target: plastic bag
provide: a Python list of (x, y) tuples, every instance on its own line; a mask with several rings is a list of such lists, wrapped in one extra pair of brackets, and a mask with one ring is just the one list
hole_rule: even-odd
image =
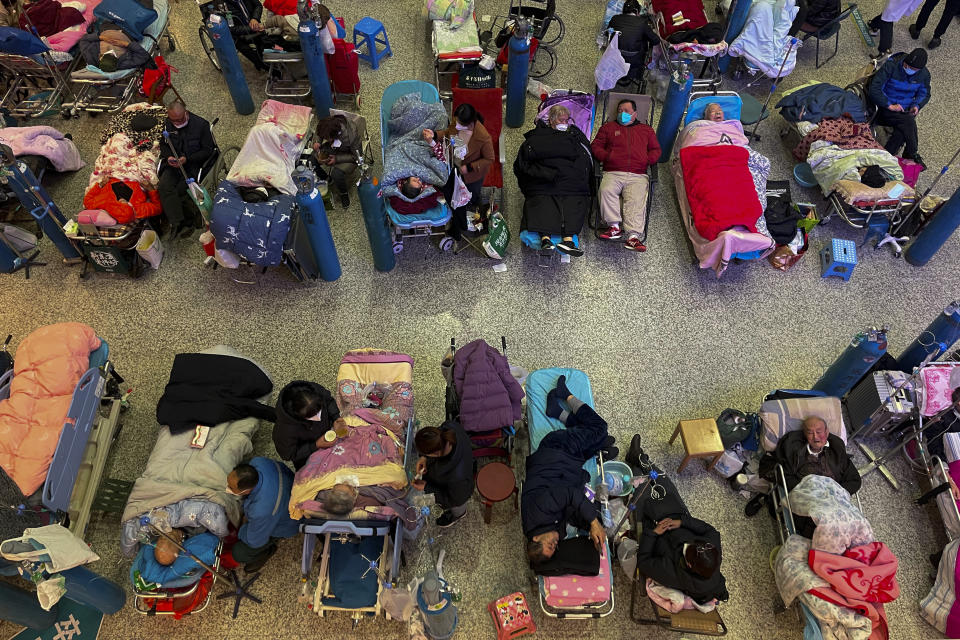
[(730, 449), (725, 450), (721, 455), (719, 460), (711, 468), (723, 478), (730, 478), (741, 470), (745, 461), (742, 451), (741, 445), (737, 443)]
[(150, 264), (153, 269), (158, 269), (161, 263), (163, 256), (163, 249), (158, 235), (155, 231), (147, 229), (143, 232), (136, 246), (137, 253)]
[[(619, 532), (617, 528), (627, 511), (627, 508), (621, 499), (614, 499), (609, 502), (609, 509), (612, 522), (612, 526), (606, 528), (608, 537), (615, 537)], [(622, 525), (626, 526), (626, 521), (624, 520)]]
[(37, 597), (41, 607), (47, 612), (66, 594), (65, 579), (61, 574), (55, 574), (49, 579), (41, 582), (37, 584)]
[(319, 37), (322, 51), (326, 54), (334, 54), (336, 50), (332, 37), (326, 25), (323, 25), (319, 30)]
[(451, 204), (454, 209), (466, 206), (472, 198), (472, 194), (463, 181), (458, 171), (455, 174), (455, 182)]
[(408, 585), (391, 588), (384, 588), (381, 592), (379, 597), (381, 606), (390, 618), (398, 620), (408, 621), (416, 605), (415, 599), (412, 591)]
[(605, 91), (613, 88), (621, 78), (625, 76), (629, 71), (629, 66), (625, 61), (619, 49), (619, 34), (615, 33), (608, 47), (601, 57), (595, 70), (595, 79), (598, 90)]
[(635, 572), (637, 560), (638, 543), (631, 538), (623, 538), (617, 547), (617, 557), (620, 564), (621, 568), (628, 577), (632, 578)]

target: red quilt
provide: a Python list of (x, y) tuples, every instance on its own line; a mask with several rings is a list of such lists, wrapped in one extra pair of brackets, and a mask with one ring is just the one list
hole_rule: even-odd
[(661, 34), (664, 39), (675, 32), (700, 28), (708, 22), (704, 9), (702, 0), (653, 0), (652, 4), (654, 11), (662, 14), (664, 21), (664, 28)]
[(888, 640), (889, 634), (883, 604), (895, 600), (899, 594), (899, 587), (896, 580), (897, 558), (883, 542), (873, 542), (868, 544), (852, 547), (842, 555), (811, 549), (808, 556), (808, 563), (814, 572), (829, 583), (831, 588), (810, 589), (809, 593), (839, 606), (848, 607), (869, 618), (872, 624), (871, 640)]
[(680, 159), (687, 197), (696, 229), (705, 240), (712, 241), (722, 232), (736, 225), (744, 226), (752, 232), (758, 232), (755, 224), (763, 212), (748, 165), (749, 153), (745, 147), (724, 144), (709, 146), (689, 146), (680, 150)]

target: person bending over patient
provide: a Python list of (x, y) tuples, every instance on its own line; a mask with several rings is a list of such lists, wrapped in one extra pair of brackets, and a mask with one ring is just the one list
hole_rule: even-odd
[(415, 438), (416, 449), (421, 455), (416, 464), (416, 473), (423, 478), (412, 482), (413, 486), (428, 493), (433, 493), (437, 503), (445, 510), (436, 522), (441, 528), (451, 526), (457, 522), (466, 514), (468, 503), (474, 488), (473, 453), (470, 439), (458, 421), (448, 421), (439, 428), (426, 427), (418, 431)]
[(158, 538), (152, 554), (145, 553), (140, 575), (143, 580), (162, 585), (184, 577), (189, 573), (201, 566), (187, 553), (181, 551), (178, 544), (209, 566), (214, 563), (219, 539), (211, 533), (205, 532), (185, 539), (185, 535), (183, 529), (174, 529), (167, 534), (169, 538), (162, 536)]
[(718, 122), (722, 122), (726, 119), (722, 107), (716, 103), (709, 103), (704, 110), (704, 119), (709, 121)]
[(277, 415), (273, 432), (273, 441), (280, 457), (293, 463), (294, 469), (298, 470), (305, 465), (311, 454), (319, 448), (332, 444), (323, 437), (334, 425), (340, 414), (336, 401), (327, 389), (317, 383), (297, 380), (290, 383), (282, 389), (278, 397), (276, 408)]
[(612, 447), (613, 439), (607, 435), (607, 423), (589, 406), (571, 394), (567, 388), (565, 376), (560, 376), (555, 389), (548, 393), (546, 412), (547, 416), (560, 420), (567, 428), (553, 431), (542, 439), (536, 451), (526, 458), (526, 480), (523, 485), (521, 498), (522, 528), (527, 540), (527, 556), (534, 570), (554, 556), (560, 540), (566, 536), (567, 524), (586, 530), (598, 551), (602, 549), (607, 535), (598, 518), (598, 506), (585, 494), (585, 486), (589, 481), (589, 475), (581, 466), (605, 448), (611, 455), (605, 457), (615, 458), (617, 453)]
[(240, 464), (231, 471), (227, 478), (227, 492), (242, 497), (245, 522), (238, 531), (238, 540), (232, 550), (234, 561), (245, 565), (245, 573), (258, 572), (277, 550), (277, 539), (294, 537), (299, 531), (298, 522), (290, 518), (288, 507), (294, 475), (288, 467), (277, 461), (262, 457), (255, 457), (247, 464)]

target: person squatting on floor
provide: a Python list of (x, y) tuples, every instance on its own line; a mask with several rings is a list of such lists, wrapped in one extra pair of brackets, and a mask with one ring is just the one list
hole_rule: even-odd
[(350, 183), (358, 171), (357, 153), (361, 152), (361, 140), (355, 126), (344, 116), (339, 114), (320, 119), (316, 127), (316, 142), (312, 145), (322, 178), (329, 177), (334, 191), (344, 209), (350, 206), (349, 192)]
[(598, 551), (602, 549), (606, 538), (606, 533), (598, 518), (598, 506), (585, 494), (585, 486), (589, 481), (589, 475), (581, 466), (603, 450), (610, 454), (604, 457), (615, 458), (618, 452), (612, 446), (614, 440), (607, 435), (607, 423), (589, 406), (571, 394), (567, 388), (565, 376), (560, 376), (555, 389), (548, 393), (546, 415), (559, 420), (567, 427), (547, 434), (541, 441), (536, 451), (526, 458), (526, 479), (522, 486), (521, 504), (522, 528), (527, 540), (527, 557), (534, 570), (552, 558), (558, 547), (558, 543), (566, 536), (568, 524), (589, 532), (589, 536)]
[(416, 432), (415, 445), (420, 456), (416, 464), (416, 473), (418, 477), (412, 483), (415, 488), (435, 495), (436, 503), (444, 509), (437, 521), (439, 527), (448, 527), (456, 523), (466, 514), (468, 503), (473, 494), (474, 482), (472, 446), (469, 437), (458, 421), (447, 421), (440, 428), (426, 427)]
[[(927, 52), (919, 47), (908, 53), (896, 54), (887, 60), (870, 81), (868, 97), (877, 107), (876, 122), (881, 125), (892, 127), (893, 131), (885, 147), (888, 152), (895, 156), (899, 155), (925, 166), (924, 162), (918, 153), (918, 133), (916, 119), (919, 112), (931, 99), (930, 72), (926, 69), (927, 59)], [(899, 152), (903, 146), (902, 156)]]
[[(618, 103), (616, 120), (603, 124), (590, 147), (597, 161), (603, 163), (603, 177), (599, 188), (600, 210), (607, 228), (598, 235), (603, 240), (619, 240), (626, 234), (625, 248), (635, 251), (645, 251), (646, 247), (642, 241), (646, 225), (645, 215), (650, 183), (647, 173), (648, 166), (659, 161), (661, 150), (654, 130), (647, 124), (637, 120), (636, 104), (633, 100), (625, 99)], [(621, 211), (621, 195), (623, 199), (622, 216)]]
[(260, 570), (277, 550), (277, 539), (294, 537), (299, 531), (299, 522), (290, 518), (288, 507), (295, 474), (286, 466), (277, 461), (262, 457), (255, 457), (248, 463), (240, 464), (231, 471), (227, 478), (227, 492), (242, 497), (245, 522), (238, 531), (238, 540), (232, 550), (233, 559), (238, 563), (245, 565), (245, 572), (252, 573)]
[(281, 458), (292, 463), (295, 470), (299, 471), (307, 462), (311, 454), (320, 448), (332, 445), (324, 437), (340, 417), (340, 411), (331, 393), (321, 385), (313, 382), (297, 380), (291, 382), (282, 389), (278, 396), (276, 407), (276, 418), (273, 434), (274, 445)]
[(183, 174), (195, 179), (206, 162), (215, 153), (216, 148), (208, 121), (188, 111), (179, 99), (169, 104), (164, 129), (169, 135), (161, 142), (161, 164), (159, 172), (158, 192), (164, 214), (170, 227), (171, 236), (188, 235), (199, 226), (199, 212), (190, 197)]

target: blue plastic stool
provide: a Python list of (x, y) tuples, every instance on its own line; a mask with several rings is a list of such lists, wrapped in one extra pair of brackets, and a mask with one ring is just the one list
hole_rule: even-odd
[[(384, 26), (380, 21), (370, 17), (365, 17), (354, 26), (353, 33), (353, 42), (359, 58), (368, 61), (374, 70), (378, 69), (380, 61), (385, 56), (392, 56), (392, 52)], [(366, 44), (370, 53), (363, 53), (361, 48)], [(383, 45), (382, 49), (378, 49), (378, 44)], [(361, 38), (358, 44), (358, 34)], [(382, 33), (382, 40), (378, 38)]]
[(821, 272), (821, 277), (839, 276), (848, 282), (857, 263), (856, 247), (853, 241), (833, 238), (830, 245), (821, 250), (820, 254)]

